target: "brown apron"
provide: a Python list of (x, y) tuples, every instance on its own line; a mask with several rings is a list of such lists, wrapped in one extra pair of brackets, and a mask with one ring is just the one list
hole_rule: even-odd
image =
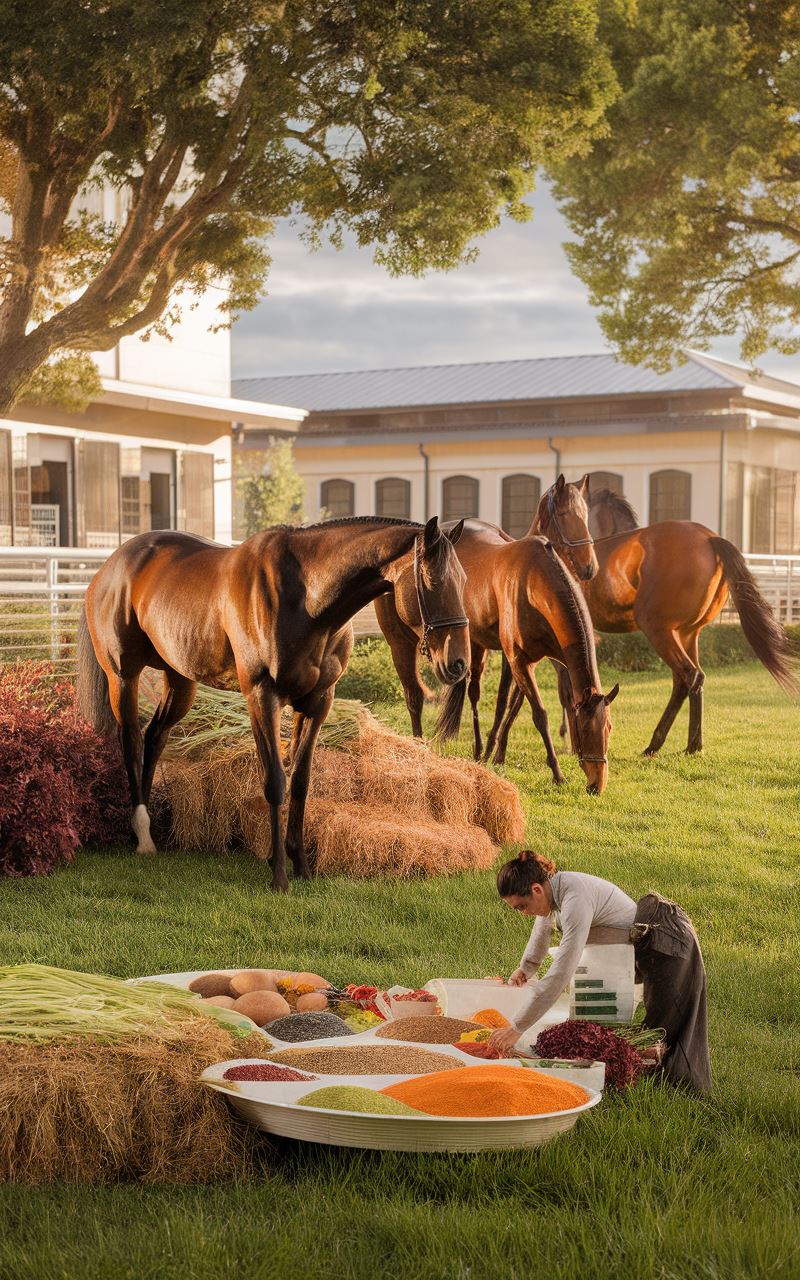
[(666, 1030), (667, 1051), (662, 1061), (662, 1071), (671, 1082), (688, 1086), (701, 1094), (711, 1089), (711, 1069), (707, 1031), (706, 976), (699, 941), (688, 915), (676, 904), (656, 893), (648, 893), (637, 904), (636, 917), (629, 939), (634, 945), (637, 973), (644, 985), (645, 1026), (662, 1027)]

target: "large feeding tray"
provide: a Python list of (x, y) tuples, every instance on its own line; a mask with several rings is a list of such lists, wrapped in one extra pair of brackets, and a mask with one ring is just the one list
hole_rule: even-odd
[[(238, 1059), (215, 1064), (202, 1072), (201, 1081), (224, 1095), (238, 1112), (262, 1130), (275, 1135), (322, 1144), (366, 1149), (429, 1152), (473, 1152), (483, 1150), (534, 1147), (572, 1128), (581, 1114), (599, 1103), (602, 1094), (584, 1085), (588, 1098), (582, 1105), (562, 1112), (528, 1116), (492, 1117), (459, 1117), (376, 1115), (297, 1105), (300, 1099), (311, 1091), (329, 1085), (355, 1085), (376, 1090), (417, 1077), (406, 1075), (344, 1075), (316, 1074), (314, 1081), (286, 1082), (231, 1081), (222, 1078), (229, 1067), (243, 1065), (245, 1060)], [(436, 1045), (436, 1051), (457, 1057), (463, 1065), (477, 1065), (451, 1046)], [(304, 1047), (318, 1047), (324, 1042), (305, 1042)]]

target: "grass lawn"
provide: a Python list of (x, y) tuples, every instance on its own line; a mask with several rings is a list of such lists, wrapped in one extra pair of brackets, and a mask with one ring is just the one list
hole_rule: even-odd
[[(711, 671), (707, 685), (705, 754), (685, 758), (685, 711), (660, 758), (648, 762), (639, 755), (669, 694), (664, 674), (623, 675), (613, 714), (610, 787), (600, 799), (586, 795), (576, 761), (565, 760), (566, 786), (552, 786), (538, 738), (524, 715), (513, 732), (507, 772), (523, 791), (530, 841), (564, 867), (606, 875), (635, 897), (653, 887), (684, 904), (698, 927), (708, 967), (715, 1092), (704, 1101), (645, 1083), (623, 1097), (607, 1098), (568, 1135), (538, 1150), (468, 1156), (418, 1156), (317, 1148), (284, 1142), (266, 1151), (264, 1177), (254, 1184), (203, 1188), (0, 1188), (0, 1277), (4, 1280), (360, 1280), (379, 1275), (389, 1280), (607, 1280), (789, 1280), (800, 1275), (800, 948), (798, 711), (756, 666)], [(50, 878), (0, 882), (0, 950), (5, 964), (29, 960), (123, 975), (259, 964), (314, 969), (334, 980), (420, 983), (434, 976), (481, 976), (514, 968), (527, 936), (527, 924), (499, 904), (490, 874), (405, 883), (330, 880), (294, 885), (288, 898), (270, 895), (265, 869), (246, 856), (166, 855), (145, 862), (125, 850), (86, 853)], [(405, 731), (405, 711), (395, 707), (383, 713)]]

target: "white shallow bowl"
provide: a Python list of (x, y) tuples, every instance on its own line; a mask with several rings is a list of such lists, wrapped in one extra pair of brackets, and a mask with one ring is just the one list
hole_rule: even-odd
[[(332, 1085), (357, 1085), (378, 1090), (394, 1083), (419, 1077), (403, 1075), (318, 1075), (314, 1081), (282, 1082), (226, 1081), (222, 1076), (231, 1067), (257, 1061), (237, 1059), (215, 1064), (202, 1073), (201, 1080), (216, 1091), (224, 1093), (233, 1107), (259, 1128), (274, 1135), (335, 1146), (383, 1150), (427, 1152), (473, 1152), (482, 1150), (533, 1147), (573, 1128), (580, 1114), (598, 1104), (602, 1094), (584, 1086), (589, 1098), (584, 1104), (563, 1112), (543, 1115), (481, 1118), (384, 1116), (297, 1105), (299, 1098), (316, 1089)], [(448, 1052), (463, 1061), (465, 1056), (448, 1046), (435, 1046), (436, 1051)], [(306, 1047), (321, 1047), (321, 1042), (306, 1042)], [(463, 1065), (479, 1065), (467, 1060)]]

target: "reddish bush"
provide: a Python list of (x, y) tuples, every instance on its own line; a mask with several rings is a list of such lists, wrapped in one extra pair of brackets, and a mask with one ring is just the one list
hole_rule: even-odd
[(76, 714), (73, 687), (68, 681), (56, 679), (50, 664), (19, 662), (0, 672), (0, 875), (19, 876), (48, 873), (60, 859), (71, 860), (77, 847), (95, 840), (110, 840), (126, 829), (128, 814), (128, 789), (118, 744), (100, 736)]

